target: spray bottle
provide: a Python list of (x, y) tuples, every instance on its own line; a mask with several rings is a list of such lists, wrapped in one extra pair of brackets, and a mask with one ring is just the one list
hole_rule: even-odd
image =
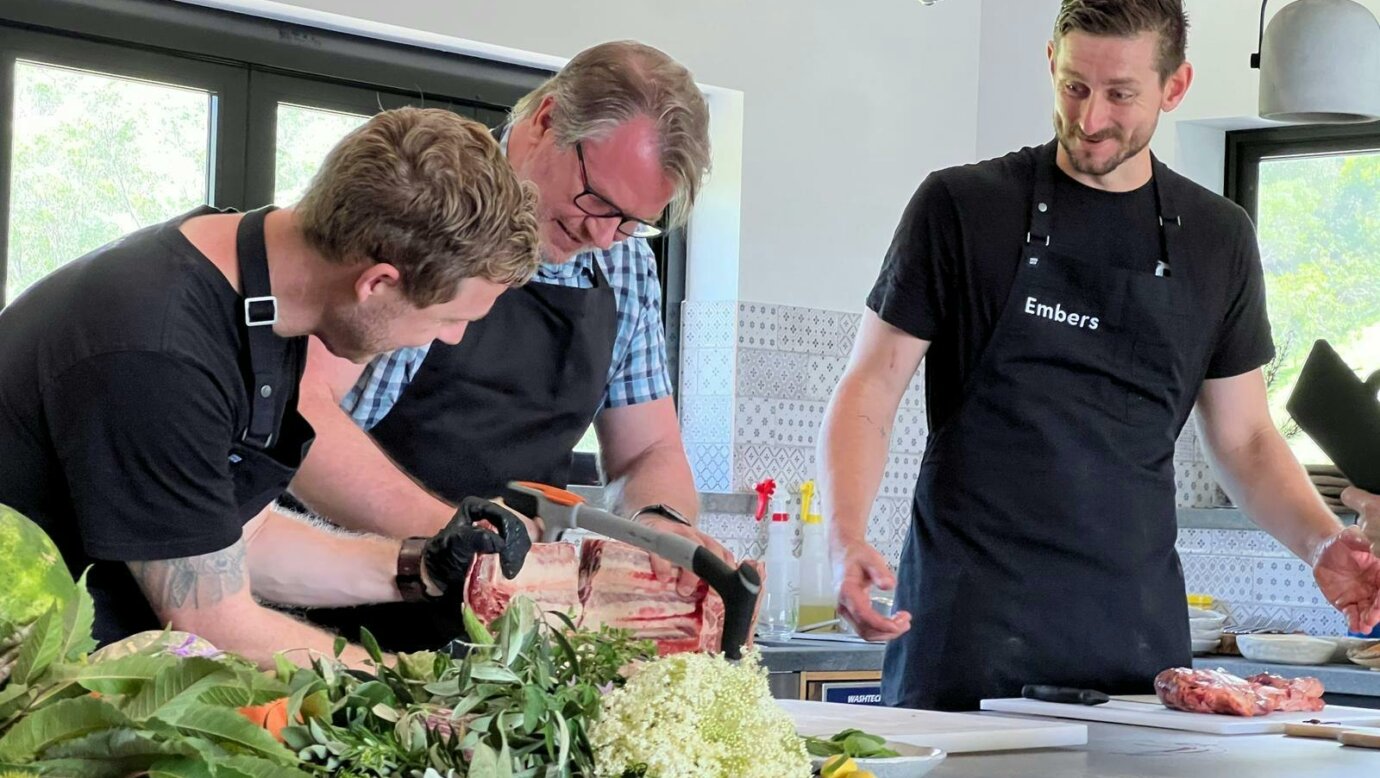
[(801, 628), (835, 619), (836, 600), (822, 514), (810, 510), (815, 496), (815, 482), (807, 481), (801, 484), (801, 505), (802, 539), (799, 563), (799, 591), (800, 607), (798, 624)]
[(766, 558), (766, 576), (764, 598), (759, 612), (758, 633), (766, 639), (788, 639), (795, 630), (798, 604), (796, 589), (796, 560), (793, 547), (794, 531), (791, 525), (787, 496), (784, 490), (777, 490), (775, 482), (769, 478), (754, 487), (758, 494), (758, 505), (756, 517), (759, 522), (765, 518), (769, 504), (771, 509)]

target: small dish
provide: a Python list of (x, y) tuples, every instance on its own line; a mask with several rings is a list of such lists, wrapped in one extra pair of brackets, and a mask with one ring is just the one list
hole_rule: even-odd
[(1329, 661), (1335, 649), (1334, 644), (1329, 640), (1303, 635), (1240, 635), (1236, 637), (1238, 647), (1244, 657), (1252, 661), (1272, 663), (1300, 665), (1320, 665)]
[[(899, 743), (887, 742), (886, 747), (898, 752), (901, 756), (885, 758), (858, 758), (853, 760), (859, 770), (871, 772), (877, 778), (920, 778), (935, 769), (947, 756), (946, 752), (936, 748), (913, 746)], [(811, 757), (813, 767), (818, 770), (828, 757)]]
[(1192, 626), (1203, 626), (1212, 625), (1220, 628), (1225, 622), (1227, 618), (1226, 614), (1216, 611), (1198, 608), (1190, 606), (1188, 609), (1189, 619)]
[(1191, 640), (1191, 647), (1192, 653), (1196, 655), (1209, 653), (1217, 648), (1220, 644), (1220, 637), (1214, 638), (1201, 639), (1195, 638)]

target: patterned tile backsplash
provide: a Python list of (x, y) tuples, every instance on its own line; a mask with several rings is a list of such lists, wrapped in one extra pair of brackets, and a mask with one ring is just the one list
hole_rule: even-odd
[(1331, 635), (1344, 634), (1346, 630), (1345, 618), (1329, 605), (1318, 590), (1309, 567), (1263, 531), (1231, 530), (1181, 529), (1178, 536), (1177, 547), (1183, 565), (1187, 589), (1191, 592), (1210, 594), (1216, 598), (1235, 624), (1271, 623), (1282, 628), (1297, 629), (1313, 634)]
[[(709, 492), (747, 492), (761, 478), (774, 477), (792, 488), (815, 475), (815, 446), (819, 427), (829, 398), (841, 377), (861, 318), (860, 314), (761, 303), (729, 302), (685, 302), (682, 317), (682, 382), (679, 399), (684, 437), (699, 490)], [(1236, 622), (1266, 620), (1317, 634), (1338, 634), (1346, 629), (1342, 617), (1321, 598), (1307, 567), (1263, 531), (1183, 529), (1177, 543), (1189, 591), (1213, 594)], [(869, 540), (895, 566), (910, 525), (910, 499), (928, 435), (923, 370), (918, 371), (904, 396), (894, 424), (890, 455), (868, 529)], [(1190, 421), (1177, 442), (1175, 456), (1177, 502), (1180, 507), (1219, 507), (1230, 504), (1213, 475)], [(743, 515), (709, 514), (700, 518), (705, 529), (740, 556), (760, 557), (765, 553), (766, 528)]]

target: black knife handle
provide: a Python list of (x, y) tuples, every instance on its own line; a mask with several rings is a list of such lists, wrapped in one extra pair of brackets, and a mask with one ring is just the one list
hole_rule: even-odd
[(747, 642), (752, 626), (752, 621), (761, 587), (761, 582), (756, 570), (745, 561), (735, 570), (707, 548), (700, 546), (694, 550), (692, 570), (719, 594), (724, 603), (725, 611), (721, 649), (727, 659), (736, 660), (741, 658), (741, 648)]
[(1068, 704), (1077, 704), (1089, 706), (1103, 704), (1109, 702), (1110, 698), (1107, 694), (1094, 690), (1042, 685), (1025, 685), (1020, 693), (1023, 698), (1055, 703)]

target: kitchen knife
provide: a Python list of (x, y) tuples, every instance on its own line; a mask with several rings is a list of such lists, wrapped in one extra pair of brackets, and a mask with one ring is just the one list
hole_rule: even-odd
[(1095, 690), (1043, 685), (1025, 685), (1020, 693), (1023, 698), (1055, 703), (1068, 704), (1077, 704), (1091, 706), (1103, 704), (1110, 701), (1110, 697), (1106, 694)]

